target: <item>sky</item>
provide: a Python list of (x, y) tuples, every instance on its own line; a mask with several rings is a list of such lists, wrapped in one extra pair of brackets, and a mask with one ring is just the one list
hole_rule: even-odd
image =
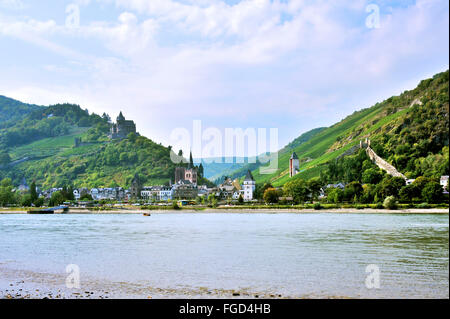
[[(449, 68), (449, 0), (407, 0), (389, 1), (337, 0), (333, 1), (281, 0), (0, 0), (0, 94), (25, 102), (44, 105), (66, 102), (75, 103), (98, 114), (105, 112), (115, 119), (121, 110), (127, 119), (134, 120), (140, 133), (165, 146), (177, 144), (171, 137), (175, 129), (182, 128), (192, 131), (194, 120), (201, 120), (202, 128), (215, 128), (222, 132), (227, 128), (277, 128), (280, 148), (301, 134), (316, 127), (329, 126), (358, 110), (414, 87), (423, 79)], [(185, 145), (185, 153), (193, 146)], [(194, 157), (206, 156), (197, 152)]]

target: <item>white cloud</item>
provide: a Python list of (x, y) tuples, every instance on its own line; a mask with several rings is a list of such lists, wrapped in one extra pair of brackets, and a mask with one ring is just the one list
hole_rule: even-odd
[(0, 7), (9, 9), (18, 10), (24, 9), (26, 7), (24, 3), (20, 0), (0, 0)]

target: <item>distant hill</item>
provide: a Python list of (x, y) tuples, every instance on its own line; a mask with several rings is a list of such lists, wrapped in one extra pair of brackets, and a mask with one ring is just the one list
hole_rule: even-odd
[(246, 165), (248, 162), (248, 157), (218, 157), (216, 158), (194, 159), (194, 163), (198, 164), (202, 163), (204, 170), (204, 174), (205, 178), (210, 179), (208, 180), (214, 181), (225, 175), (230, 174)]
[(27, 115), (34, 111), (39, 110), (45, 107), (32, 104), (28, 104), (0, 95), (0, 129), (14, 125), (16, 122), (21, 120)]
[[(302, 134), (280, 150), (279, 151), (278, 156), (280, 157), (284, 156), (289, 158), (292, 152), (296, 150), (298, 147), (307, 142), (326, 128), (321, 127), (306, 132)], [(234, 179), (240, 177), (245, 176), (248, 170), (255, 171), (259, 171), (260, 166), (265, 166), (268, 164), (262, 164), (257, 160), (253, 159), (252, 163), (248, 163), (233, 171), (228, 170), (225, 175), (229, 176)]]
[[(420, 82), (415, 89), (404, 92), (400, 95), (391, 97), (369, 108), (356, 111), (351, 115), (330, 127), (319, 129), (305, 138), (299, 137), (279, 152), (278, 162), (279, 168), (275, 173), (262, 175), (259, 171), (260, 163), (249, 166), (257, 183), (269, 182), (276, 186), (280, 186), (289, 180), (288, 167), (290, 154), (295, 151), (300, 160), (300, 173), (293, 178), (310, 179), (318, 176), (326, 170), (329, 164), (346, 155), (353, 154), (361, 141), (367, 137), (371, 139), (372, 147), (376, 152), (409, 178), (427, 174), (448, 174), (449, 116), (449, 74), (448, 70)], [(236, 171), (232, 175), (236, 177), (244, 177), (247, 166)]]

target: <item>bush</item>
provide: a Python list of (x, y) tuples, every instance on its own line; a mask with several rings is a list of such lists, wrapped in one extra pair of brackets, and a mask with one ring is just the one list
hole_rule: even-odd
[(422, 197), (429, 202), (436, 203), (440, 201), (442, 197), (443, 190), (441, 185), (436, 182), (432, 181), (428, 183), (427, 183), (422, 190)]
[(39, 198), (34, 201), (34, 205), (37, 207), (39, 207), (43, 206), (44, 202), (44, 199), (41, 197)]
[(313, 207), (315, 211), (316, 210), (319, 210), (323, 208), (321, 204), (319, 203), (315, 203)]
[(263, 197), (265, 202), (269, 204), (277, 203), (279, 195), (277, 190), (274, 188), (269, 188), (265, 190)]
[(178, 201), (173, 201), (172, 204), (172, 209), (177, 210), (181, 209), (180, 208), (177, 202)]
[(31, 195), (27, 194), (25, 195), (24, 195), (21, 201), (21, 205), (24, 207), (30, 207), (32, 203), (32, 199)]
[(425, 203), (421, 203), (416, 206), (416, 207), (421, 209), (430, 208), (430, 205), (428, 203), (424, 202)]
[(386, 209), (394, 210), (397, 209), (397, 204), (396, 200), (394, 196), (389, 196), (384, 200), (383, 205)]

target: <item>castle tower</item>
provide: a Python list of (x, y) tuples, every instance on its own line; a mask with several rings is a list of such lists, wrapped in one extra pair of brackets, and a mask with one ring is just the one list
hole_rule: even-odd
[(244, 197), (244, 201), (249, 201), (253, 200), (253, 195), (255, 191), (256, 185), (255, 181), (250, 171), (251, 170), (248, 170), (245, 178), (243, 183)]
[(292, 177), (298, 173), (299, 171), (299, 160), (297, 154), (294, 152), (293, 152), (290, 158), (289, 163), (289, 176)]
[(121, 111), (120, 112), (118, 118), (117, 116), (117, 121), (118, 123), (121, 122), (125, 121), (125, 117), (123, 115)]
[(123, 139), (127, 137), (129, 133), (135, 133), (136, 135), (136, 126), (133, 120), (126, 120), (121, 111), (118, 117), (117, 116), (117, 121), (111, 125), (110, 135), (108, 136), (112, 139)]
[(130, 189), (130, 193), (132, 198), (139, 199), (141, 196), (142, 185), (139, 177), (136, 173), (131, 183)]

